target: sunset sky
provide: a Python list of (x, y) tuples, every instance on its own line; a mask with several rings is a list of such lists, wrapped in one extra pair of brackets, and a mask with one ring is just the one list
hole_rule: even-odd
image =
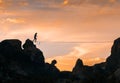
[(46, 59), (46, 62), (50, 62), (54, 59), (58, 60), (56, 66), (61, 70), (72, 70), (73, 66), (74, 66), (77, 59), (80, 58), (83, 60), (84, 64), (88, 65), (92, 65), (99, 62), (105, 61), (106, 57), (110, 56), (111, 47), (113, 43), (114, 39), (120, 37), (120, 0), (0, 0), (0, 41), (1, 41), (5, 39), (20, 39), (23, 43), (28, 38), (32, 40), (33, 40), (33, 36), (36, 31), (38, 34), (38, 42), (36, 43), (37, 47), (41, 49), (43, 52)]

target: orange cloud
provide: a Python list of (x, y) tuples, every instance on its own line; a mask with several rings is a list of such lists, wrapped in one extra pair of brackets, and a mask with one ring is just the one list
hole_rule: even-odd
[[(56, 59), (58, 63), (57, 64), (56, 66), (61, 70), (69, 70), (71, 71), (75, 64), (77, 59), (80, 58), (82, 59), (85, 65), (94, 65), (96, 63), (104, 62), (106, 57), (108, 56), (110, 51), (107, 49), (110, 49), (111, 45), (112, 44), (94, 44), (88, 43), (90, 44), (81, 44), (72, 48), (74, 49), (69, 53), (65, 55), (57, 56), (57, 55), (54, 57), (48, 58), (47, 57), (46, 62), (50, 62), (49, 63), (54, 59)], [(104, 55), (99, 54), (101, 53), (101, 50), (104, 50), (102, 51)], [(105, 55), (106, 54), (108, 55)], [(102, 57), (103, 56), (105, 57)]]
[(83, 59), (84, 64), (86, 65), (90, 65), (91, 66), (95, 64), (102, 63), (100, 62), (105, 62), (106, 60), (106, 58), (102, 58), (98, 57), (90, 58), (87, 59), (87, 56), (86, 59)]
[(66, 5), (69, 3), (69, 0), (64, 0), (63, 4)]
[(5, 6), (4, 2), (2, 1), (4, 0), (0, 0), (0, 7), (2, 10)]
[(109, 0), (110, 3), (114, 3), (118, 0)]
[(4, 0), (0, 0), (0, 3), (4, 2), (2, 1)]
[(1, 22), (1, 23), (5, 23), (8, 22), (17, 24), (21, 23), (25, 23), (25, 20), (20, 18), (5, 18), (7, 19), (3, 19)]
[(25, 1), (23, 1), (19, 2), (19, 5), (22, 6), (28, 6), (29, 4), (29, 3)]

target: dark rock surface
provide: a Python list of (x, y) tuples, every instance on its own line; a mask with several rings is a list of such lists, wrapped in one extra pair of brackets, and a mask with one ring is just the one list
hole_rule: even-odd
[[(23, 43), (19, 40), (15, 39), (11, 40), (5, 40), (0, 43), (0, 54), (5, 56), (5, 57), (9, 59), (13, 59), (18, 58), (15, 56), (20, 55), (21, 55), (21, 51), (22, 51), (21, 47), (21, 43)], [(14, 57), (13, 58), (13, 56), (14, 56)]]
[(59, 68), (58, 70), (56, 66), (55, 68), (55, 64), (58, 62), (55, 63), (55, 59), (54, 62), (53, 60), (54, 64), (49, 64), (45, 63), (44, 56), (41, 50), (37, 48), (31, 40), (27, 39), (24, 45), (23, 46), (23, 50), (21, 44), (23, 43), (19, 40), (15, 39), (10, 39), (12, 40), (5, 40), (0, 43), (0, 83), (9, 83), (13, 82), (22, 83), (54, 83), (57, 78), (59, 74)]
[(58, 64), (56, 60), (51, 61), (51, 63), (45, 63), (45, 59), (42, 51), (36, 47), (36, 45), (29, 39), (27, 39), (23, 46), (21, 41), (17, 39), (11, 39), (0, 42), (0, 83), (41, 83), (120, 83), (120, 38), (119, 38), (115, 40), (111, 50), (111, 54), (106, 60), (106, 62), (99, 63), (92, 66), (88, 66), (84, 65), (82, 60), (80, 59), (77, 60), (75, 65), (72, 71), (61, 71), (54, 65)]
[(120, 38), (119, 38), (115, 40), (111, 50), (111, 55), (107, 58), (106, 63), (106, 72), (107, 70), (110, 74), (114, 72), (119, 68), (120, 68)]
[(89, 83), (87, 82), (92, 83), (93, 83), (94, 79), (93, 81), (94, 77), (93, 72), (93, 68), (89, 66), (84, 65), (82, 60), (80, 59), (79, 58), (76, 62), (76, 64), (74, 68), (73, 69), (72, 73), (75, 77), (77, 80), (81, 81), (81, 83)]
[(92, 83), (120, 83), (119, 76), (120, 78), (120, 38), (119, 38), (115, 40), (112, 47), (111, 51), (111, 55), (106, 59), (106, 62), (98, 63), (100, 64), (94, 64), (96, 65), (89, 67), (91, 66), (85, 66), (82, 61), (83, 60), (79, 59), (76, 61), (76, 64), (74, 68), (73, 69), (72, 73), (78, 78), (83, 81), (83, 80), (87, 80), (86, 81), (85, 83), (89, 83), (87, 82)]
[(23, 46), (24, 50), (23, 48), (23, 53), (24, 51), (25, 56), (29, 56), (32, 62), (36, 64), (39, 64), (39, 66), (44, 66), (45, 64), (45, 62), (43, 54), (41, 50), (37, 48), (36, 47), (31, 40), (27, 39), (24, 45)]
[(76, 62), (76, 64), (72, 71), (74, 73), (79, 73), (79, 71), (81, 71), (84, 65), (83, 66), (83, 61), (80, 59), (79, 58)]

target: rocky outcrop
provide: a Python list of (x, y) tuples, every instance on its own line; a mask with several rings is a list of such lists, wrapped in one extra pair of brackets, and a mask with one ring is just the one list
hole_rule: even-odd
[(90, 82), (95, 83), (119, 83), (120, 81), (120, 73), (119, 75), (120, 71), (120, 38), (119, 38), (115, 40), (111, 50), (111, 54), (106, 60), (106, 62), (98, 63), (100, 64), (94, 64), (96, 65), (89, 67), (91, 66), (85, 66), (82, 61), (83, 60), (78, 59), (74, 68), (73, 69), (72, 73), (78, 78), (80, 79), (78, 80), (83, 80), (81, 81), (85, 80), (90, 83)]
[(120, 68), (118, 69), (113, 73), (107, 77), (107, 83), (120, 83)]
[(45, 65), (45, 70), (47, 71), (52, 75), (58, 76), (60, 71), (55, 65), (56, 63), (57, 65), (57, 61), (56, 60), (52, 60), (51, 64), (47, 63)]
[(74, 73), (79, 73), (82, 69), (84, 65), (83, 64), (82, 60), (80, 59), (79, 58), (76, 62), (76, 64), (72, 71)]
[(106, 72), (107, 70), (110, 74), (116, 71), (120, 66), (120, 38), (119, 38), (115, 40), (111, 50), (111, 55), (107, 58), (106, 63)]
[[(15, 59), (19, 57), (17, 56), (20, 56), (22, 51), (21, 46), (22, 41), (21, 43), (21, 41), (16, 39), (11, 39), (13, 40), (5, 40), (0, 43), (0, 54), (5, 56), (6, 58), (11, 59)], [(14, 57), (13, 58), (13, 56), (14, 56)]]
[(120, 83), (120, 68), (118, 69), (114, 72), (114, 75), (116, 79), (116, 81), (115, 79), (116, 83)]
[(23, 46), (24, 49), (23, 49), (25, 56), (29, 56), (31, 60), (32, 61), (36, 64), (38, 64), (40, 66), (44, 66), (45, 64), (45, 62), (43, 54), (41, 50), (37, 48), (36, 47), (33, 43), (33, 41), (32, 41), (28, 39), (27, 39), (24, 45)]
[(51, 61), (51, 63), (45, 63), (45, 59), (42, 51), (39, 49), (37, 47), (30, 39), (27, 39), (23, 45), (23, 47), (21, 41), (17, 39), (11, 39), (0, 42), (0, 83), (9, 83), (13, 82), (22, 83), (120, 83), (120, 38), (119, 38), (115, 40), (111, 50), (111, 55), (107, 58), (106, 62), (99, 63), (92, 66), (88, 66), (84, 65), (82, 60), (80, 59), (77, 60), (75, 65), (72, 71), (61, 71), (54, 65), (58, 64), (56, 60)]
[(44, 58), (44, 56), (41, 50), (37, 48), (35, 44), (29, 39), (28, 38), (23, 46), (23, 50), (22, 47), (22, 42), (20, 40), (14, 39), (8, 39), (10, 40), (5, 40), (1, 42), (0, 43), (0, 82), (3, 83), (16, 82), (16, 81), (21, 83), (25, 82), (24, 83), (54, 83), (57, 77), (58, 74), (59, 76), (59, 69), (54, 65), (58, 62), (55, 60), (53, 60), (52, 64), (46, 64)]
[(76, 79), (82, 83), (88, 83), (86, 82), (92, 83), (93, 82), (94, 74), (93, 76), (93, 71), (92, 67), (84, 65), (81, 59), (78, 59), (76, 62), (76, 64), (74, 68), (73, 69), (72, 74), (74, 75), (75, 79)]

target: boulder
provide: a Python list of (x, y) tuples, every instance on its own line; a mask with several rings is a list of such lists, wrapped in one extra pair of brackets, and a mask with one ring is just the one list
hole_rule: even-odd
[(23, 46), (24, 49), (32, 48), (36, 48), (36, 45), (34, 45), (33, 41), (29, 39), (28, 38), (25, 42), (25, 44)]
[(39, 65), (40, 66), (44, 66), (45, 64), (44, 58), (43, 54), (41, 50), (37, 48), (36, 47), (33, 42), (34, 41), (32, 41), (28, 39), (27, 39), (24, 45), (23, 46), (24, 49), (23, 50), (25, 55), (29, 57), (30, 57), (31, 61), (34, 62), (34, 63)]
[(49, 73), (54, 76), (58, 76), (60, 72), (60, 70), (54, 65), (58, 63), (57, 62), (56, 60), (52, 60), (51, 64), (47, 63), (45, 65), (45, 70)]
[(22, 50), (21, 46), (22, 42), (20, 40), (16, 39), (8, 39), (10, 40), (5, 40), (0, 43), (0, 54), (4, 56), (9, 59), (16, 59), (20, 56), (18, 55), (21, 55)]
[(43, 54), (41, 50), (37, 48), (35, 44), (29, 39), (27, 39), (23, 46), (23, 50), (21, 46), (22, 42), (20, 40), (14, 39), (8, 39), (10, 40), (5, 40), (1, 42), (0, 43), (0, 82), (3, 83), (3, 82), (6, 83), (20, 82), (21, 83), (55, 83), (56, 80), (58, 76), (60, 71), (59, 70), (55, 65), (58, 62), (55, 60), (53, 60), (51, 64), (45, 64), (45, 62)]
[(74, 77), (77, 81), (81, 81), (81, 83), (89, 83), (87, 82), (92, 83), (94, 78), (93, 71), (92, 67), (83, 65), (83, 63), (81, 59), (78, 59), (76, 62), (76, 64), (74, 68), (73, 69), (72, 73), (74, 76)]
[(76, 62), (76, 64), (72, 71), (74, 73), (78, 73), (81, 69), (82, 71), (83, 65), (83, 63), (81, 59), (78, 59)]

